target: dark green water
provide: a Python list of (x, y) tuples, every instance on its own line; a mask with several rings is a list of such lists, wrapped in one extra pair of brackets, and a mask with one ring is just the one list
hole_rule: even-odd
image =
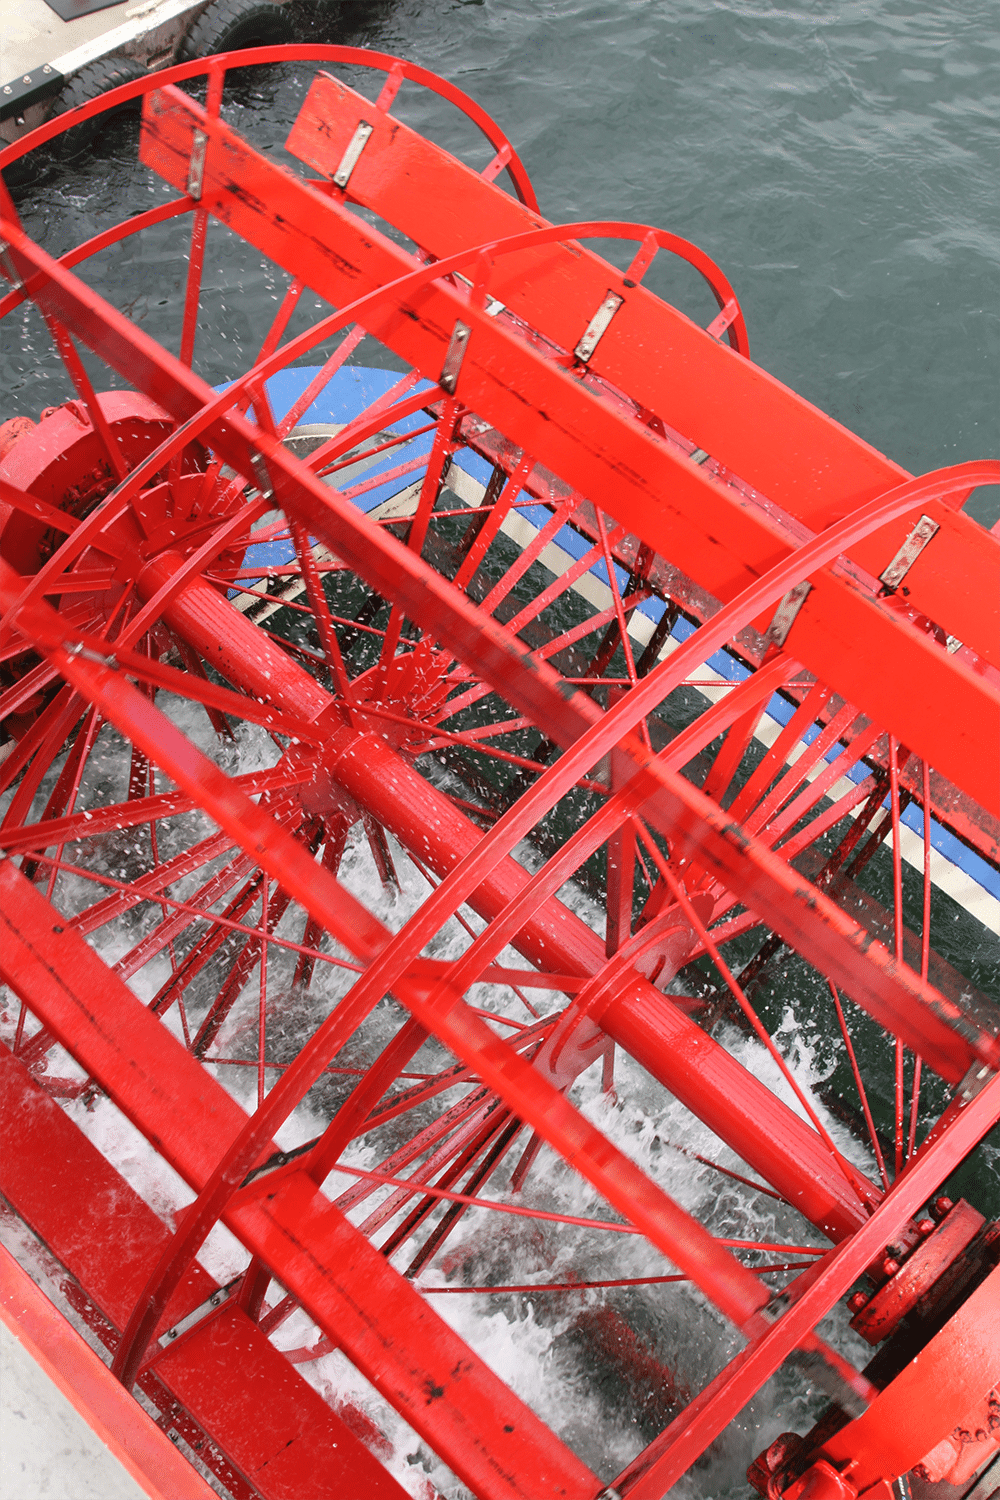
[[(657, 225), (692, 239), (717, 261), (741, 299), (754, 360), (913, 472), (997, 454), (1000, 437), (1000, 33), (992, 0), (923, 6), (899, 0), (878, 3), (710, 4), (695, 0), (487, 0), (483, 3), (398, 1), (343, 5), (338, 23), (324, 5), (306, 5), (316, 38), (395, 52), (439, 72), (473, 96), (507, 132), (531, 174), (542, 211), (551, 221), (617, 217)], [(43, 184), (20, 205), (27, 226), (54, 254), (149, 202), (149, 179), (125, 163), (88, 163)], [(206, 292), (239, 283), (240, 297), (221, 298), (217, 336), (199, 344), (207, 378), (226, 379), (241, 326), (269, 308), (274, 286), (231, 263), (213, 279), (211, 247)], [(131, 264), (122, 296), (92, 267), (101, 289), (172, 346), (176, 308), (160, 315), (176, 277), (176, 240), (165, 232), (163, 260), (146, 251), (144, 269)], [(395, 108), (407, 121), (471, 161), (485, 163), (491, 153), (465, 119), (405, 84)], [(313, 69), (301, 66), (229, 116), (256, 140), (268, 134), (279, 149)], [(707, 324), (718, 309), (695, 273), (660, 255), (646, 283)], [(12, 329), (4, 342), (5, 415), (38, 407), (38, 349), (17, 349)], [(1000, 489), (975, 494), (968, 509), (988, 526), (1000, 518)], [(350, 69), (349, 80), (371, 93), (379, 76)], [(598, 247), (624, 264), (625, 251)]]
[[(402, 0), (377, 9), (358, 39), (426, 65), (463, 87), (503, 125), (529, 169), (544, 215), (554, 220), (617, 216), (654, 224), (691, 238), (716, 259), (733, 284), (744, 310), (755, 360), (913, 472), (997, 453), (1000, 434), (1000, 168), (1000, 30), (991, 0), (930, 5), (894, 0), (770, 4), (664, 0), (513, 0), (444, 4)], [(1000, 492), (975, 496), (969, 508), (989, 526), (1000, 517)], [(656, 265), (649, 285), (669, 293), (665, 272)], [(705, 321), (716, 310), (705, 294)]]

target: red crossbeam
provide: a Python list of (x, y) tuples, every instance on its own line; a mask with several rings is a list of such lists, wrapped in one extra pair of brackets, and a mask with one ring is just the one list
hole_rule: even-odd
[[(0, 1318), (92, 1428), (100, 1442), (114, 1454), (152, 1500), (214, 1500), (215, 1492), (176, 1449), (160, 1426), (126, 1393), (94, 1351), (22, 1269), (6, 1248), (0, 1245)], [(12, 1370), (4, 1378), (11, 1382), (16, 1376)]]
[[(8, 230), (12, 255), (27, 276), (39, 269), (35, 293), (112, 361), (143, 382), (182, 417), (199, 408), (217, 446), (243, 472), (253, 472), (252, 453), (263, 453), (285, 508), (325, 539), (383, 595), (401, 601), (411, 614), (436, 609), (436, 632), (523, 711), (566, 744), (601, 716), (593, 702), (579, 693), (567, 702), (560, 678), (542, 663), (526, 664), (524, 649), (411, 552), (336, 497), (272, 439), (233, 412), (220, 416), (225, 397), (216, 399), (200, 381), (48, 257), (13, 226)], [(985, 1058), (1000, 1050), (992, 1036), (971, 1044), (963, 1018), (941, 1022), (941, 997), (888, 954), (820, 892), (807, 887), (785, 864), (752, 842), (686, 780), (653, 764), (649, 792), (658, 799), (648, 815), (681, 847), (694, 853), (814, 963), (893, 1031), (905, 1028), (916, 1004), (929, 1035), (914, 1044), (922, 1056), (939, 1058), (938, 1069), (956, 1082), (972, 1063), (975, 1045)], [(196, 565), (197, 552), (164, 581), (155, 598), (166, 609)], [(798, 569), (797, 559), (774, 570), (754, 598), (779, 597)], [(622, 734), (614, 731), (625, 704), (604, 719), (605, 746), (594, 735), (590, 765)], [(628, 712), (640, 713), (644, 694), (657, 693), (661, 684), (655, 672), (629, 695)], [(914, 482), (886, 510), (903, 509), (936, 482)], [(937, 666), (953, 659), (907, 625), (910, 635), (928, 651), (933, 647)], [(228, 644), (228, 629), (221, 632), (207, 658), (217, 665)], [(640, 765), (649, 759), (642, 745), (625, 738), (620, 743)], [(725, 609), (705, 629), (709, 637), (725, 630), (729, 623)], [(273, 682), (262, 675), (257, 696), (272, 697)], [(956, 710), (958, 723), (978, 724), (980, 717)], [(828, 545), (832, 557), (841, 549), (839, 532)], [(5, 594), (12, 607), (17, 597), (10, 580)], [(826, 541), (820, 540), (810, 550), (821, 558)], [(169, 554), (163, 554), (156, 565), (170, 568)], [(560, 764), (561, 773), (574, 762), (567, 755)], [(252, 664), (242, 659), (239, 669), (251, 672)], [(296, 193), (308, 189), (288, 178)], [(982, 678), (975, 678), (977, 690), (987, 691)], [(980, 772), (986, 760), (979, 749), (977, 762)]]
[[(652, 986), (632, 974), (604, 1023), (635, 1055), (822, 1230), (837, 1239), (863, 1222), (864, 1210), (857, 1190), (812, 1131), (766, 1088)], [(440, 875), (453, 870), (458, 856), (474, 853), (480, 833), (380, 738), (340, 729), (329, 741), (329, 764), (345, 788), (365, 802), (371, 800), (405, 846), (426, 852)], [(331, 702), (318, 684), (277, 649), (260, 643), (258, 632), (208, 586), (192, 585), (170, 605), (170, 618), (181, 634), (218, 661), (222, 642), (233, 665), (223, 670), (245, 672), (252, 663), (263, 674), (259, 682), (238, 676), (245, 689), (259, 695), (279, 691), (311, 718), (328, 710)], [(535, 911), (517, 941), (531, 960), (593, 976), (604, 962), (601, 946), (588, 927), (558, 903)], [(485, 917), (495, 918), (528, 880), (522, 867), (510, 858), (473, 889), (472, 899)]]
[[(857, 1280), (898, 1230), (937, 1191), (943, 1181), (1000, 1119), (1000, 1077), (993, 1077), (984, 1090), (952, 1113), (950, 1128), (927, 1141), (875, 1213), (853, 1239), (831, 1251), (819, 1266), (803, 1274), (801, 1287), (793, 1289), (794, 1303), (774, 1327), (739, 1353), (615, 1481), (625, 1500), (660, 1500), (770, 1376), (793, 1345), (796, 1329), (811, 1327)], [(942, 1416), (940, 1411), (927, 1424), (923, 1433), (932, 1447), (931, 1433)], [(937, 1435), (948, 1432), (946, 1412)], [(891, 1429), (882, 1435), (891, 1445), (893, 1434)]]
[[(471, 329), (461, 375), (461, 399), (725, 602), (789, 551), (788, 531), (663, 441), (469, 302), (463, 290), (431, 281), (407, 298), (409, 316), (401, 317), (395, 299), (364, 315), (365, 326), (432, 380), (437, 378), (456, 319)], [(974, 727), (1000, 700), (973, 670), (835, 568), (823, 568), (812, 577), (813, 588), (795, 623), (795, 653), (804, 664), (987, 806), (999, 806), (1000, 749), (984, 750)], [(185, 184), (195, 128), (209, 134), (201, 201), (210, 211), (339, 307), (412, 271), (413, 258), (337, 204), (261, 156), (179, 92), (168, 89), (147, 99), (142, 158), (174, 185)], [(671, 314), (699, 344), (676, 357), (681, 334), (673, 324), (661, 354), (653, 350), (654, 323), (629, 340), (629, 369), (616, 384), (629, 391), (638, 366), (657, 370), (659, 397), (644, 404), (677, 422), (672, 404), (681, 400), (678, 384), (730, 418), (739, 410), (756, 432), (764, 390), (779, 404), (775, 452), (798, 456), (793, 482), (799, 493), (818, 493), (839, 516), (898, 483), (903, 473), (756, 368)], [(964, 545), (974, 570), (973, 554), (986, 555), (1000, 585), (1000, 545), (970, 522)], [(683, 423), (699, 442), (701, 424), (695, 411)], [(989, 637), (989, 618), (981, 613), (973, 638)], [(573, 309), (581, 334), (593, 307)], [(684, 370), (683, 382), (667, 382), (670, 369)], [(888, 541), (884, 567), (894, 554)]]
[[(815, 1276), (801, 1279), (792, 1313), (763, 1333), (761, 1284), (576, 1114), (545, 1071), (496, 1038), (461, 996), (512, 937), (530, 958), (586, 971), (553, 895), (584, 857), (640, 815), (801, 951), (891, 1030), (952, 1081), (1000, 1062), (996, 1035), (902, 964), (898, 929), (895, 958), (767, 848), (796, 814), (796, 801), (756, 840), (631, 733), (645, 712), (744, 625), (762, 627), (785, 588), (807, 576), (813, 589), (794, 623), (794, 656), (890, 728), (890, 759), (901, 737), (994, 807), (1000, 776), (994, 739), (986, 756), (975, 740), (984, 714), (996, 714), (1000, 548), (953, 508), (997, 467), (968, 465), (904, 485), (884, 459), (635, 286), (664, 235), (650, 229), (626, 278), (477, 179), (467, 184), (465, 234), (493, 234), (487, 251), (420, 270), (395, 244), (257, 154), (172, 88), (148, 100), (143, 152), (169, 179), (185, 183), (196, 128), (209, 142), (191, 259), (213, 212), (333, 300), (386, 341), (432, 380), (461, 321), (467, 359), (454, 367), (434, 461), (445, 462), (461, 402), (482, 413), (598, 501), (594, 552), (607, 558), (629, 525), (727, 604), (691, 645), (640, 685), (625, 641), (632, 695), (605, 716), (557, 676), (420, 561), (433, 464), (405, 547), (369, 523), (280, 448), (261, 389), (218, 398), (5, 222), (5, 273), (21, 276), (78, 368), (69, 329), (188, 425), (158, 456), (199, 435), (263, 493), (228, 516), (201, 525), (190, 555), (163, 553), (144, 571), (119, 657), (105, 665), (103, 643), (40, 602), (54, 584), (51, 566), (32, 582), (2, 570), (8, 621), (47, 657), (37, 682), (60, 672), (68, 684), (44, 717), (50, 751), (67, 715), (88, 702), (131, 738), (144, 777), (153, 760), (244, 849), (281, 883), (280, 903), (295, 898), (368, 966), (347, 998), (282, 1076), (252, 1124), (140, 1005), (9, 862), (0, 863), (0, 885), (11, 899), (2, 973), (200, 1195), (194, 1209), (144, 1265), (115, 1367), (133, 1373), (151, 1332), (174, 1316), (200, 1274), (189, 1262), (219, 1214), (415, 1426), (480, 1494), (590, 1495), (595, 1479), (473, 1359), (319, 1189), (324, 1151), (235, 1188), (333, 1051), (387, 989), (413, 1012), (403, 1036), (435, 1034), (523, 1121), (558, 1148), (755, 1342), (622, 1482), (643, 1488), (696, 1451), (793, 1346), (806, 1346), (859, 1395), (872, 1389), (810, 1334), (859, 1255), (909, 1211), (915, 1189), (970, 1133), (958, 1103), (905, 1180)], [(387, 651), (405, 613), (414, 614), (488, 686), (568, 750), (484, 839), (439, 821), (437, 857), (429, 850), (427, 786), (405, 807), (403, 763), (293, 665), (198, 576), (265, 509), (273, 491), (302, 553), (315, 533), (393, 604)], [(324, 765), (380, 822), (402, 824), (443, 883), (394, 939), (280, 827), (192, 748), (118, 670), (177, 686), (169, 671), (122, 653), (160, 618), (261, 706), (260, 721), (322, 741)], [(465, 171), (376, 110), (376, 130), (350, 196), (390, 215), (446, 255), (462, 238), (453, 225), (430, 224), (429, 203)], [(582, 991), (561, 1024), (599, 1022), (667, 1075), (673, 1010), (622, 959)], [(508, 878), (513, 846), (601, 756), (611, 753), (623, 772), (614, 793), (536, 877)], [(824, 1226), (849, 1234), (877, 1196), (829, 1147), (817, 1176), (796, 1162)], [(327, 172), (336, 164), (318, 123), (349, 140), (364, 102), (330, 80), (318, 80), (291, 143)], [(232, 1361), (246, 1331), (228, 1308), (157, 1358), (181, 1382), (188, 1355), (191, 1401), (206, 1403), (205, 1358)], [(492, 925), (444, 975), (415, 975), (412, 957), (465, 899), (486, 912)], [(908, 605), (879, 598), (875, 575), (920, 513), (935, 521), (937, 546), (920, 554)], [(88, 540), (121, 558), (117, 521), (142, 483), (139, 471), (74, 531), (62, 554), (78, 556)], [(614, 287), (620, 304), (598, 347), (568, 355), (585, 319)], [(711, 328), (746, 349), (736, 299), (701, 258), (724, 312)], [(317, 573), (308, 573), (310, 596), (334, 675), (340, 658)], [(751, 703), (718, 761), (719, 791), (754, 725)], [(677, 431), (690, 432), (745, 483), (693, 463)], [(25, 817), (46, 760), (41, 752), (11, 804), (8, 823)], [(484, 311), (486, 280), (542, 337), (526, 339), (507, 309)], [(251, 1375), (262, 1400), (275, 1376), (272, 1354), (257, 1351)], [(757, 812), (758, 823), (799, 785), (808, 756)], [(712, 1094), (705, 1038), (698, 1034), (698, 1103)], [(121, 961), (131, 971), (167, 939), (160, 931)], [(946, 653), (929, 624), (960, 632), (968, 650)], [(212, 714), (237, 701), (227, 689), (203, 690)], [(360, 435), (347, 433), (323, 450), (331, 466)], [(735, 1120), (732, 1067), (715, 1090)], [(855, 716), (846, 706), (825, 731), (831, 741)], [(579, 236), (621, 231), (623, 225), (574, 225)], [(263, 1075), (265, 963), (261, 964), (260, 1070)], [(84, 374), (84, 402), (109, 442)], [(839, 1171), (834, 1208), (817, 1206)], [(220, 1135), (210, 1144), (203, 1132), (211, 1109)], [(895, 796), (897, 929), (901, 900)], [(612, 579), (615, 617), (624, 631), (624, 607)], [(601, 505), (622, 522), (608, 536)], [(814, 538), (846, 508), (857, 513)], [(252, 398), (259, 427), (242, 416)]]
[[(279, 1178), (273, 1198), (262, 1178), (254, 1201), (229, 1213), (228, 1226), (266, 1264), (381, 1392), (483, 1500), (538, 1500), (592, 1500), (601, 1484), (428, 1307), (414, 1289), (303, 1175)], [(0, 866), (4, 930), (0, 972), (180, 1175), (197, 1191), (210, 1177), (220, 1153), (247, 1121), (242, 1109), (73, 932), (64, 931), (57, 912), (4, 860)], [(63, 951), (59, 981), (51, 969), (55, 948)], [(104, 1237), (97, 1237), (89, 1253), (103, 1255)], [(117, 1274), (117, 1262), (107, 1262), (103, 1278)], [(42, 1199), (59, 1201), (50, 1184)]]
[[(906, 472), (749, 362), (736, 360), (667, 304), (634, 283), (642, 273), (631, 267), (624, 274), (582, 246), (555, 242), (541, 254), (528, 250), (498, 258), (490, 273), (490, 294), (565, 350), (574, 348), (586, 320), (611, 288), (624, 299), (587, 366), (698, 443), (709, 454), (812, 531), (818, 531), (858, 503), (906, 479)], [(334, 77), (318, 75), (288, 138), (289, 151), (331, 178), (360, 119), (372, 117), (373, 132), (351, 176), (345, 197), (377, 212), (437, 258), (546, 225), (538, 215), (488, 184), (399, 120), (375, 113), (363, 98)], [(995, 665), (1000, 665), (1000, 541), (987, 540), (977, 522), (939, 501), (925, 508), (940, 529), (907, 573), (907, 601), (950, 630)], [(877, 578), (908, 533), (911, 521), (900, 519), (851, 548), (853, 559)], [(733, 295), (723, 276), (701, 252), (666, 234), (660, 243), (691, 260), (713, 286), (721, 308)]]
[[(234, 1302), (222, 1305), (223, 1318), (206, 1308), (206, 1317), (155, 1355), (153, 1367), (157, 1376), (265, 1500), (298, 1500), (311, 1489), (317, 1471), (330, 1475), (330, 1497), (355, 1484), (360, 1494), (403, 1500), (404, 1491), (309, 1385), (290, 1369), (283, 1357)], [(5, 1146), (0, 1163), (0, 1191), (78, 1282), (111, 1325), (121, 1330), (170, 1231), (7, 1048), (0, 1047), (0, 1118)], [(195, 1263), (167, 1310), (160, 1333), (181, 1321), (220, 1290), (217, 1283)], [(128, 1245), (128, 1255), (108, 1256), (108, 1243)], [(228, 1358), (222, 1344), (232, 1345), (235, 1358)]]
[[(226, 1220), (251, 1251), (260, 1255), (324, 1328), (461, 1475), (488, 1498), (512, 1493), (492, 1483), (493, 1470), (468, 1463), (467, 1434), (475, 1431), (478, 1450), (489, 1449), (497, 1425), (514, 1416), (497, 1436), (502, 1453), (531, 1442), (534, 1421), (502, 1385), (484, 1403), (484, 1374), (468, 1351), (456, 1365), (451, 1332), (440, 1327), (415, 1293), (301, 1173), (280, 1169), (234, 1201)], [(127, 990), (117, 985), (99, 960), (73, 933), (53, 932), (58, 914), (5, 861), (0, 869), (5, 911), (4, 976), (107, 1088), (119, 1106), (194, 1187), (209, 1170), (218, 1141), (232, 1137), (243, 1112)], [(928, 1149), (867, 1226), (824, 1262), (826, 1268), (786, 1316), (726, 1372), (724, 1403), (712, 1405), (711, 1426), (716, 1432), (802, 1339), (893, 1233), (996, 1118), (996, 1080), (958, 1118), (951, 1131)], [(66, 979), (54, 984), (49, 964), (52, 947), (73, 949), (74, 962), (60, 969)], [(405, 1373), (397, 1365), (398, 1338), (415, 1316)], [(660, 1477), (668, 1451), (672, 1462), (680, 1455), (672, 1441), (647, 1455)], [(395, 1337), (380, 1333), (370, 1308), (385, 1310)], [(586, 1476), (583, 1489), (572, 1483), (564, 1492), (592, 1500), (594, 1477)], [(427, 1402), (427, 1380), (449, 1397), (448, 1403)], [(535, 1455), (531, 1494), (536, 1496), (540, 1458)], [(703, 1402), (691, 1412), (700, 1431)], [(415, 1348), (420, 1350), (424, 1369), (414, 1369)], [(514, 1427), (520, 1443), (508, 1438), (507, 1427)], [(693, 1453), (685, 1439), (686, 1463)]]

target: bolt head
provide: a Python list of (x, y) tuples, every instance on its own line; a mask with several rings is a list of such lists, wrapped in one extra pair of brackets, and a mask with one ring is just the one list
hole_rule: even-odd
[(862, 1291), (858, 1291), (851, 1296), (848, 1300), (847, 1305), (852, 1314), (857, 1314), (867, 1305), (869, 1298), (867, 1294)]
[(900, 1270), (900, 1263), (890, 1256), (886, 1256), (882, 1263), (882, 1270), (886, 1277), (892, 1277)]
[(931, 1213), (939, 1221), (944, 1218), (954, 1205), (952, 1200), (945, 1196), (939, 1196), (932, 1201), (931, 1208)]
[(919, 1234), (923, 1237), (929, 1236), (935, 1229), (935, 1221), (931, 1218), (923, 1218), (917, 1222), (916, 1228)]

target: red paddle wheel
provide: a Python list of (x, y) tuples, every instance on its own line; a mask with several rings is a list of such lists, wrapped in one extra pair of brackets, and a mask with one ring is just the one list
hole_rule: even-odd
[[(997, 868), (1000, 542), (961, 510), (972, 489), (1000, 480), (1000, 465), (970, 462), (914, 479), (753, 365), (736, 296), (713, 262), (684, 240), (645, 225), (545, 223), (512, 145), (466, 96), (415, 66), (350, 48), (266, 49), (253, 57), (367, 66), (387, 75), (374, 103), (320, 70), (286, 144), (310, 180), (256, 150), (223, 118), (223, 77), (242, 55), (179, 67), (118, 90), (111, 102), (143, 96), (140, 160), (176, 194), (56, 260), (26, 234), (4, 195), (2, 314), (33, 302), (73, 383), (74, 398), (9, 431), (0, 473), (3, 549), (2, 976), (14, 998), (2, 1057), (6, 1218), (54, 1269), (69, 1311), (111, 1360), (70, 1371), (74, 1334), (5, 1261), (7, 1312), (153, 1493), (256, 1496), (393, 1495), (430, 1490), (346, 1390), (305, 1376), (336, 1350), (476, 1497), (659, 1497), (691, 1468), (781, 1366), (819, 1420), (767, 1446), (748, 1477), (766, 1495), (964, 1494), (1000, 1443), (1000, 1232), (973, 1206), (941, 1195), (1000, 1115), (998, 1009), (931, 946), (935, 829)], [(592, 1368), (605, 1362), (624, 1408), (641, 1407), (625, 1468), (547, 1426), (550, 1402), (527, 1403), (441, 1316), (444, 1294), (562, 1300)], [(258, 357), (217, 393), (193, 369), (209, 229), (244, 240), (291, 280)], [(188, 260), (175, 357), (80, 279), (90, 258), (175, 219)], [(496, 152), (478, 175), (391, 113), (403, 79), (464, 108)], [(778, 970), (825, 1034), (856, 1101), (843, 1124), (810, 1089), (774, 990)], [(344, 424), (302, 424), (367, 337), (400, 373)], [(642, 286), (656, 255), (680, 256), (707, 280), (721, 311), (705, 331)], [(625, 1106), (655, 1089), (701, 1131), (680, 1151), (629, 1137)], [(718, 1315), (736, 1334), (696, 1386), (686, 1345)], [(613, 1249), (598, 1278), (554, 1254), (570, 1227)], [(771, 1231), (734, 1233), (724, 1187), (735, 1182)], [(126, 1178), (134, 1151), (168, 1184), (156, 1211)], [(307, 288), (335, 311), (281, 344)], [(239, 1271), (221, 1281), (202, 1262), (224, 1225)], [(628, 243), (625, 272), (586, 248), (589, 238)], [(102, 100), (36, 131), (32, 147), (100, 110)], [(296, 370), (298, 394), (279, 412), (274, 376)], [(204, 106), (177, 86), (208, 72)], [(160, 1451), (167, 1430), (198, 1467)], [(887, 870), (887, 903), (862, 877)], [(94, 356), (118, 388), (94, 390)], [(714, 1183), (699, 1209), (684, 1182)]]

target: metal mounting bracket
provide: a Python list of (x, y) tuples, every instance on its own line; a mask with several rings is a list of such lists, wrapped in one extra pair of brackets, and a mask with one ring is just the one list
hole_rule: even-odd
[(58, 93), (65, 81), (64, 75), (51, 64), (45, 64), (40, 68), (36, 68), (0, 88), (0, 120), (5, 120), (11, 116), (22, 117), (26, 109)]
[(784, 595), (777, 607), (766, 637), (768, 646), (783, 647), (792, 625), (812, 587), (807, 580), (796, 585)]
[(457, 319), (445, 358), (439, 383), (442, 389), (450, 395), (454, 395), (458, 377), (468, 346), (470, 328)]
[(187, 184), (187, 192), (190, 197), (197, 201), (201, 199), (208, 139), (207, 132), (196, 129), (193, 136), (193, 142), (189, 164)]
[(212, 1312), (229, 1300), (238, 1289), (244, 1279), (242, 1272), (224, 1286), (220, 1288), (184, 1318), (161, 1335), (157, 1341), (160, 1347), (165, 1349), (182, 1334), (202, 1321)]
[(983, 1090), (996, 1074), (987, 1064), (973, 1064), (962, 1079), (958, 1089), (958, 1097), (963, 1105), (967, 1104)]
[(609, 289), (603, 301), (591, 319), (582, 337), (574, 350), (575, 357), (585, 363), (591, 358), (600, 340), (615, 314), (624, 301), (623, 297)]
[(24, 288), (24, 283), (16, 269), (10, 252), (10, 248), (7, 242), (0, 238), (0, 263), (2, 263), (4, 273), (16, 291), (23, 292)]
[(882, 574), (879, 580), (887, 590), (895, 590), (903, 580), (913, 563), (941, 527), (929, 516), (923, 514)]
[(263, 455), (254, 451), (251, 455), (251, 461), (260, 494), (263, 499), (269, 499), (273, 496), (274, 492), (266, 462)]
[(246, 1188), (252, 1182), (277, 1170), (311, 1151), (320, 1142), (320, 1137), (316, 1137), (300, 1146), (293, 1148), (288, 1151), (278, 1151), (274, 1153), (264, 1162), (250, 1171), (240, 1184), (241, 1189)]
[(342, 189), (346, 187), (353, 171), (374, 128), (372, 124), (362, 120), (358, 124), (353, 135), (344, 152), (333, 178), (334, 184)]

